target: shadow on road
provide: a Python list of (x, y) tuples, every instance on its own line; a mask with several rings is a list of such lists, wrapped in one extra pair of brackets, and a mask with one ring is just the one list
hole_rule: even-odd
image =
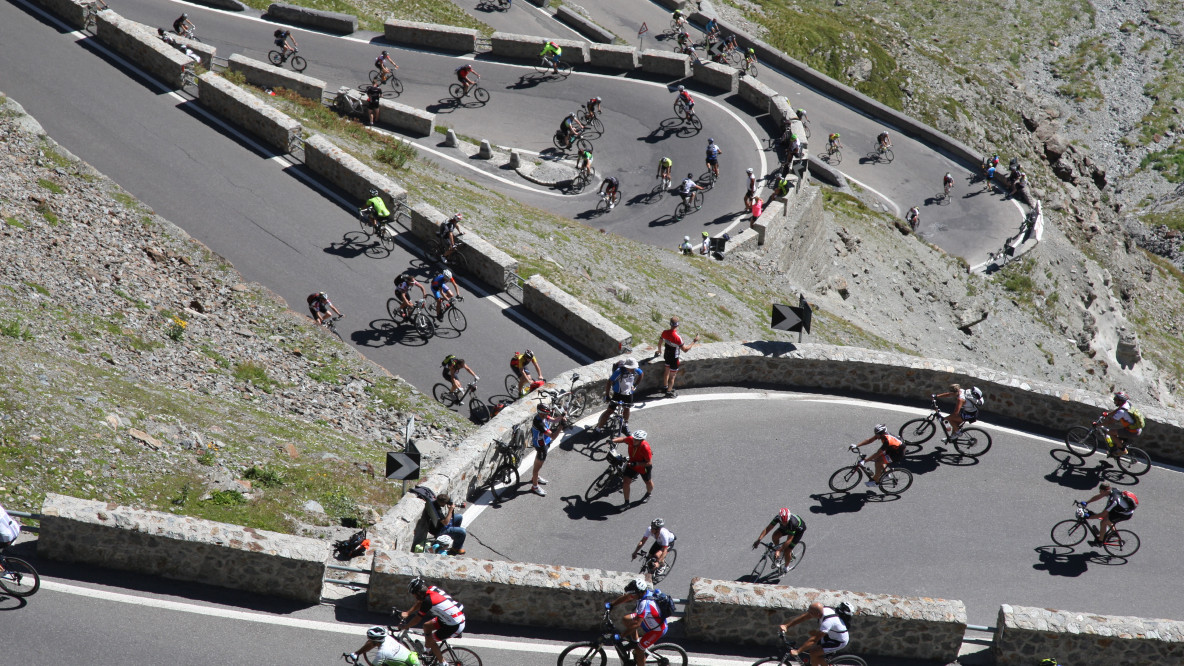
[(1088, 552), (1076, 553), (1074, 548), (1054, 545), (1048, 545), (1035, 548), (1038, 555), (1039, 562), (1033, 564), (1033, 569), (1041, 571), (1047, 571), (1050, 576), (1077, 577), (1086, 572), (1090, 563), (1106, 566), (1113, 566), (1127, 564), (1127, 558), (1110, 556), (1092, 550)]
[(901, 495), (883, 495), (878, 492), (871, 490), (840, 493), (834, 492), (809, 495), (819, 504), (810, 507), (811, 513), (826, 515), (833, 515), (856, 512), (862, 509), (865, 504), (876, 502), (889, 502), (899, 500)]
[(577, 495), (572, 495), (559, 498), (565, 503), (564, 511), (572, 520), (582, 520), (603, 521), (618, 513), (622, 510), (622, 505), (613, 504), (608, 498), (588, 502)]

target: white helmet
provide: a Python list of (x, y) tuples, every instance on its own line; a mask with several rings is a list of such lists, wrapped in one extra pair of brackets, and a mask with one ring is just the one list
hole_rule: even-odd
[(685, 86), (683, 85), (679, 85), (678, 87), (678, 91), (685, 91)]
[(453, 273), (448, 269), (444, 269), (442, 272), (442, 275), (447, 278), (451, 279), (453, 277)]
[(649, 590), (649, 585), (645, 579), (640, 577), (632, 580), (625, 586), (625, 593), (643, 593)]
[(453, 545), (453, 538), (446, 534), (436, 537), (435, 542), (436, 544), (445, 549), (451, 549)]
[(753, 174), (754, 172), (753, 168), (749, 168), (745, 171), (749, 174)]
[(645, 430), (634, 430), (632, 433), (632, 437), (636, 440), (645, 440), (648, 434)]
[(684, 241), (689, 242), (690, 238), (689, 236), (684, 236)]
[(380, 641), (386, 638), (387, 634), (385, 629), (381, 626), (373, 626), (367, 630), (367, 639), (374, 641)]
[(624, 360), (623, 365), (626, 368), (631, 369), (635, 369), (639, 367), (638, 359), (631, 357), (629, 357)]

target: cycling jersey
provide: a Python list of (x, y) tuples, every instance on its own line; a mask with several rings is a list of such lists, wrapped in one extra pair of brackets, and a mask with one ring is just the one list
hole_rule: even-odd
[(552, 419), (537, 414), (532, 422), (531, 439), (532, 437), (532, 446), (538, 450), (538, 455), (545, 460), (545, 452), (548, 446), (551, 442), (551, 433)]
[(587, 165), (591, 163), (593, 158), (591, 151), (584, 151), (579, 154), (580, 158), (586, 161)]
[(1136, 508), (1134, 504), (1122, 491), (1117, 488), (1112, 488), (1109, 494), (1105, 510), (1114, 513), (1130, 514)]
[(397, 293), (404, 294), (409, 293), (411, 288), (416, 282), (412, 279), (408, 278), (403, 281), (395, 282), (395, 290)]
[(617, 189), (619, 186), (619, 180), (615, 177), (609, 177), (605, 179), (604, 184), (613, 189)]
[(805, 530), (805, 525), (804, 520), (799, 516), (795, 514), (791, 514), (787, 523), (782, 524), (779, 516), (775, 516), (769, 526), (775, 527), (775, 531), (780, 533), (791, 534)]
[(753, 193), (756, 189), (757, 183), (756, 177), (754, 173), (747, 174), (748, 185), (747, 188), (749, 193)]
[(1111, 412), (1110, 417), (1114, 420), (1125, 430), (1131, 433), (1137, 434), (1141, 433), (1141, 429), (1136, 427), (1134, 416), (1130, 413), (1132, 408), (1128, 400)]
[(649, 591), (638, 600), (634, 613), (641, 622), (640, 629), (642, 633), (660, 630), (664, 632), (666, 628), (666, 622), (662, 618), (661, 614)]
[(840, 137), (839, 133), (834, 133), (829, 136), (828, 139), (832, 143), (837, 141)]
[(638, 383), (643, 372), (640, 368), (630, 370), (626, 368), (622, 367), (614, 370), (609, 380), (614, 393), (622, 395), (632, 395), (636, 389)]
[(379, 102), (383, 95), (382, 89), (372, 84), (366, 88), (365, 92), (368, 98), (368, 105), (372, 108), (378, 108)]
[(513, 369), (518, 369), (523, 368), (534, 359), (534, 355), (528, 356), (523, 354), (517, 353), (511, 358), (510, 364)]
[(678, 96), (683, 102), (689, 105), (693, 105), (694, 102), (691, 96), (688, 92), (684, 90), (679, 92)]
[(978, 414), (980, 403), (975, 400), (970, 389), (961, 389), (959, 393), (962, 401), (961, 417), (965, 420), (971, 420), (976, 419)]
[(380, 70), (384, 68), (384, 64), (386, 60), (386, 56), (379, 56), (375, 61), (375, 67)]
[(720, 152), (718, 147), (716, 144), (712, 144), (707, 147), (706, 152), (706, 156), (708, 160), (717, 159)]
[(327, 307), (330, 303), (328, 299), (318, 293), (310, 295), (306, 299), (309, 307), (314, 311), (323, 312), (327, 312)]
[(887, 132), (882, 132), (877, 138), (878, 142), (883, 143), (887, 142), (888, 136), (889, 136)]
[(413, 666), (419, 663), (418, 655), (399, 642), (395, 637), (388, 636), (382, 642), (375, 655), (369, 662), (375, 666)]
[(628, 448), (628, 467), (638, 473), (643, 472), (648, 466), (652, 464), (652, 450), (647, 440), (639, 440), (630, 435), (626, 437), (625, 442)]
[(367, 204), (372, 207), (375, 216), (381, 219), (388, 218), (391, 214), (384, 201), (380, 196), (374, 196), (366, 201)]
[(825, 652), (832, 652), (846, 646), (849, 640), (849, 635), (847, 627), (837, 615), (832, 607), (824, 607), (819, 625), (819, 629), (823, 634), (822, 646)]
[(454, 216), (446, 220), (439, 228), (439, 236), (444, 237), (454, 233), (458, 230), (459, 223)]
[(2, 506), (0, 506), (0, 545), (8, 544), (16, 540), (21, 530), (21, 524), (12, 518)]
[(178, 33), (178, 34), (182, 32), (184, 28), (187, 19), (183, 17), (176, 19), (173, 25), (174, 31)]
[(542, 57), (552, 54), (557, 58), (561, 56), (562, 51), (561, 47), (556, 45), (554, 46), (549, 43), (545, 45), (541, 54)]
[(698, 185), (693, 179), (687, 178), (682, 183), (680, 187), (680, 192), (685, 195), (689, 195), (693, 189)]
[(673, 544), (676, 538), (674, 534), (671, 531), (664, 527), (659, 529), (659, 533), (656, 537), (652, 532), (652, 528), (647, 527), (643, 536), (645, 538), (653, 538), (657, 544), (663, 547), (668, 547)]
[(443, 590), (436, 586), (430, 586), (426, 593), (426, 597), (421, 605), (420, 616), (426, 616), (429, 612), (438, 619), (441, 624), (455, 626), (464, 624), (465, 620), (463, 605), (457, 602)]
[(683, 342), (681, 337), (675, 328), (671, 328), (662, 332), (660, 337), (664, 342), (664, 355), (670, 358), (678, 359), (681, 353), (681, 349)]
[(672, 161), (668, 158), (662, 158), (659, 163), (660, 167), (667, 168), (672, 167)]

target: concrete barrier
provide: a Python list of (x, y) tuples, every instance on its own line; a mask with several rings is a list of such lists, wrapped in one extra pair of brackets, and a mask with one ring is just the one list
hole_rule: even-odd
[(384, 25), (384, 36), (391, 43), (447, 52), (466, 53), (476, 52), (478, 38), (480, 33), (476, 30), (443, 25), (397, 20), (389, 20)]
[(684, 618), (687, 638), (714, 642), (777, 645), (777, 625), (804, 612), (811, 603), (820, 602), (831, 608), (845, 600), (856, 610), (853, 623), (859, 630), (851, 630), (849, 651), (856, 654), (948, 662), (956, 660), (966, 629), (966, 611), (962, 601), (849, 592), (694, 578)]
[[(778, 95), (770, 99), (769, 113), (777, 127), (782, 127), (786, 119), (796, 120), (797, 116), (796, 111), (789, 103), (784, 96)], [(798, 136), (804, 137), (804, 133)]]
[(174, 40), (184, 45), (196, 54), (200, 59), (200, 64), (208, 70), (212, 68), (213, 59), (216, 54), (216, 47), (196, 40), (170, 33), (170, 37)]
[(299, 600), (311, 604), (318, 604), (330, 546), (326, 541), (277, 533), (160, 512), (140, 510), (49, 493), (44, 501), (37, 547), (39, 556), (56, 560), (75, 562)]
[(812, 154), (808, 159), (808, 168), (812, 176), (827, 184), (837, 188), (847, 188), (847, 183), (845, 177), (842, 172)]
[[(506, 282), (519, 269), (517, 260), (493, 246), (471, 230), (465, 229), (464, 240), (465, 244), (458, 250), (465, 256), (471, 273), (476, 277), (498, 291), (504, 289)], [(411, 234), (428, 246), (438, 241), (439, 237), (438, 232), (439, 228), (449, 216), (441, 212), (432, 206), (421, 202), (411, 207)]]
[(318, 134), (308, 138), (305, 142), (304, 155), (305, 166), (355, 199), (360, 207), (369, 196), (369, 190), (373, 189), (378, 190), (392, 211), (395, 204), (405, 202), (407, 198), (406, 190), (389, 178), (375, 171), (332, 143), (328, 138)]
[(208, 72), (198, 78), (199, 103), (224, 119), (248, 132), (282, 153), (288, 153), (292, 145), (300, 136), (302, 129), (299, 122), (270, 106), (251, 94), (212, 72)]
[(1055, 656), (1059, 663), (1087, 666), (1110, 664), (1184, 664), (1184, 621), (1103, 615), (1051, 609), (1004, 605), (1000, 609), (992, 651), (999, 666), (1028, 666), (1043, 656)]
[(739, 77), (738, 70), (730, 66), (706, 61), (700, 61), (692, 64), (693, 78), (706, 86), (731, 93), (736, 91)]
[(430, 135), (433, 131), (435, 114), (384, 98), (380, 102), (378, 121), (383, 124), (400, 130), (412, 136), (423, 137)]
[(196, 4), (233, 11), (243, 11), (247, 8), (246, 5), (238, 0), (190, 0)]
[(247, 82), (253, 85), (272, 88), (281, 87), (289, 90), (303, 97), (321, 101), (326, 83), (322, 80), (282, 68), (276, 67), (269, 63), (252, 59), (238, 54), (232, 54), (228, 59), (228, 70), (243, 73)]
[(113, 11), (107, 10), (96, 15), (96, 35), (98, 40), (174, 89), (180, 89), (182, 85), (182, 70), (193, 61), (178, 50), (159, 39), (155, 29), (124, 18)]
[(339, 34), (350, 34), (357, 30), (358, 21), (356, 16), (348, 14), (311, 9), (295, 5), (280, 3), (271, 3), (268, 8), (265, 17), (278, 22), (318, 29), (328, 32)]
[(592, 44), (589, 48), (589, 64), (596, 67), (624, 71), (632, 71), (638, 67), (638, 60), (637, 51), (634, 47), (610, 45)]
[(691, 74), (691, 61), (688, 55), (653, 49), (646, 49), (640, 52), (641, 71), (648, 73), (671, 77), (675, 79), (688, 78)]
[(89, 2), (80, 2), (76, 0), (33, 0), (36, 4), (60, 19), (72, 28), (80, 30), (86, 27)]
[(564, 5), (560, 5), (556, 11), (555, 18), (559, 21), (569, 26), (592, 41), (605, 44), (610, 44), (614, 42), (616, 36), (610, 31), (603, 28), (584, 16)]
[(738, 86), (738, 95), (758, 109), (761, 114), (769, 112), (773, 99), (780, 95), (769, 86), (751, 77), (744, 77), (739, 79)]
[(623, 348), (632, 344), (632, 335), (540, 276), (534, 274), (523, 285), (523, 306), (541, 319), (563, 331), (567, 337), (584, 346), (600, 357), (605, 358), (620, 354)]
[(582, 41), (556, 39), (502, 32), (495, 32), (491, 37), (491, 55), (501, 58), (534, 61), (539, 61), (544, 45), (549, 41), (555, 42), (562, 50), (561, 61), (574, 65), (588, 63), (588, 45)]

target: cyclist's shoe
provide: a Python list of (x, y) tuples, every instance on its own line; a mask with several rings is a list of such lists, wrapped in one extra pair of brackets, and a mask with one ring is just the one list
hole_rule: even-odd
[(654, 573), (654, 575), (658, 576), (662, 576), (666, 574), (668, 567), (664, 562), (662, 565), (658, 567)]
[(646, 492), (643, 496), (639, 501), (641, 503), (645, 503), (649, 501), (651, 494), (650, 492)]
[(866, 481), (864, 485), (869, 488), (873, 488), (877, 487), (877, 483), (874, 481)]
[(780, 567), (780, 572), (784, 574), (788, 572), (789, 570), (789, 566), (787, 563), (783, 563)]
[(530, 492), (531, 492), (542, 497), (546, 497), (546, 491), (537, 485), (532, 485)]
[(538, 479), (538, 485), (546, 485), (550, 482), (548, 480), (540, 476)]
[(465, 554), (465, 549), (461, 548), (454, 548), (448, 551), (449, 554), (454, 556), (461, 555)]

